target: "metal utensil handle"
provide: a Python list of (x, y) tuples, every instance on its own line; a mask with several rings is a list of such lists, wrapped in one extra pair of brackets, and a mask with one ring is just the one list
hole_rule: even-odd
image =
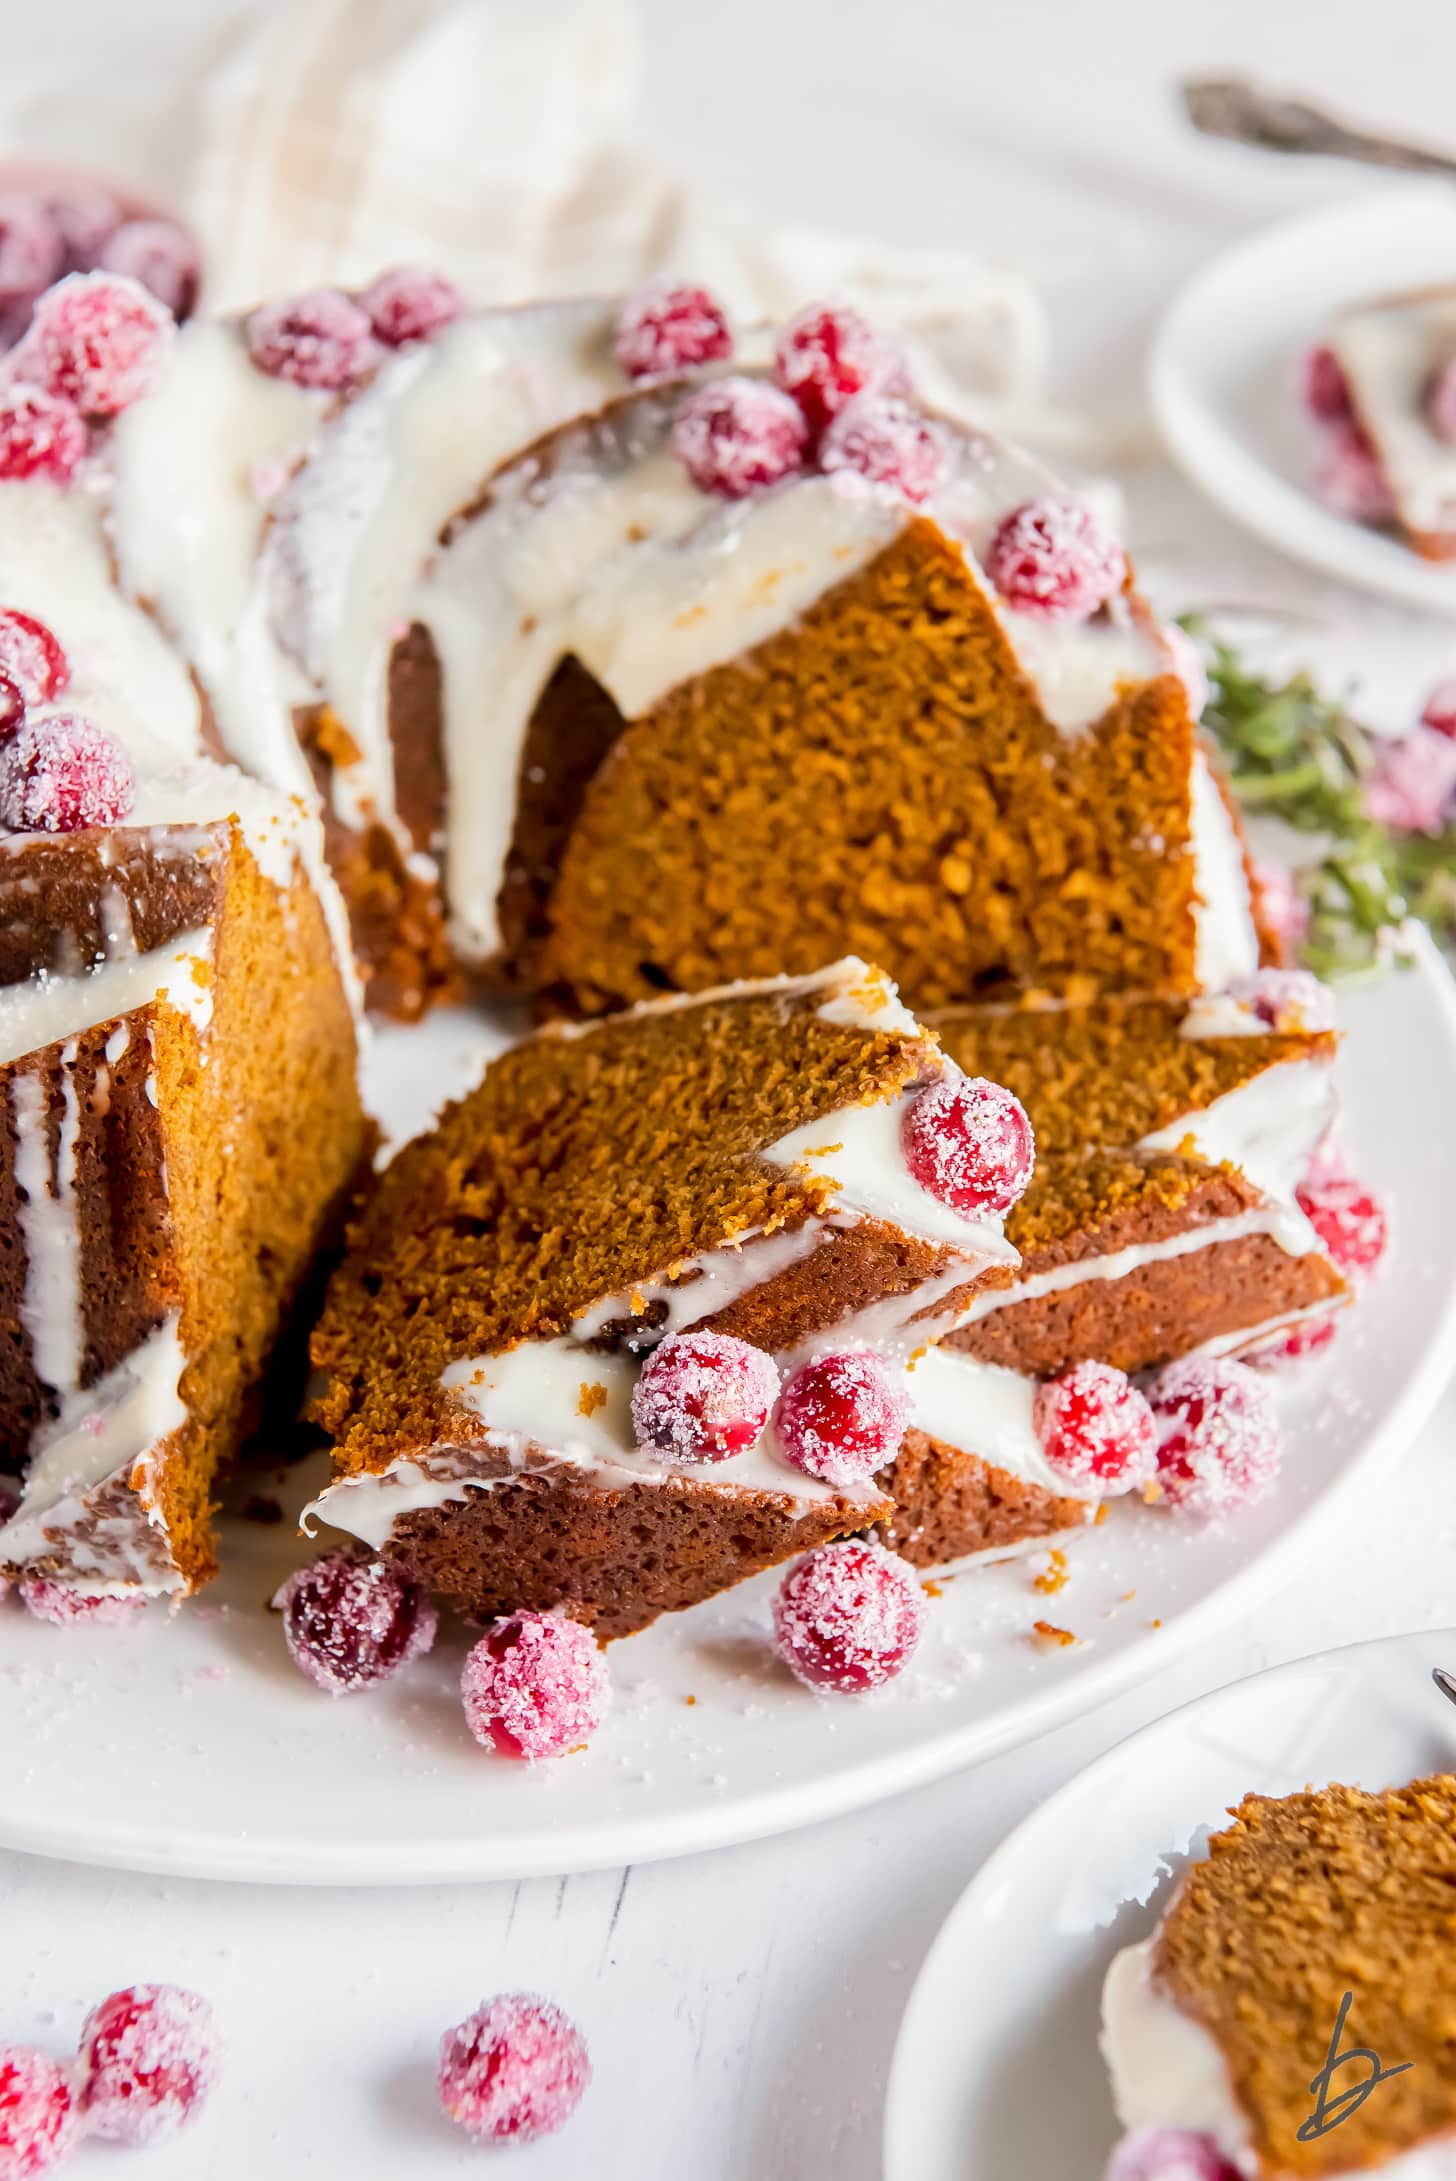
[(1188, 117), (1200, 132), (1287, 154), (1339, 157), (1398, 170), (1456, 175), (1456, 156), (1354, 129), (1312, 104), (1265, 90), (1247, 79), (1192, 79), (1179, 86)]

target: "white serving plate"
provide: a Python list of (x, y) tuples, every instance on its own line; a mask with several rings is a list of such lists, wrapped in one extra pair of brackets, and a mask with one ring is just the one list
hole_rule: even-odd
[[(912, 1786), (1025, 1741), (1145, 1675), (1286, 1586), (1321, 1536), (1355, 1510), (1360, 1486), (1395, 1459), (1418, 1431), (1443, 1385), (1456, 1332), (1456, 1232), (1447, 1185), (1432, 1185), (1456, 1108), (1456, 997), (1434, 949), (1423, 945), (1416, 968), (1350, 992), (1341, 1003), (1350, 1034), (1341, 1067), (1353, 1157), (1396, 1208), (1395, 1260), (1331, 1355), (1288, 1393), (1290, 1449), (1278, 1492), (1234, 1527), (1209, 1533), (1127, 1504), (1070, 1548), (1071, 1581), (1053, 1598), (1032, 1590), (1043, 1555), (964, 1574), (935, 1602), (922, 1652), (900, 1681), (869, 1699), (816, 1700), (775, 1664), (765, 1644), (770, 1575), (611, 1649), (616, 1708), (588, 1752), (533, 1770), (483, 1755), (467, 1736), (454, 1692), (465, 1636), (447, 1633), (433, 1655), (371, 1695), (329, 1700), (294, 1672), (266, 1602), (287, 1568), (309, 1553), (291, 1530), (225, 1517), (223, 1579), (175, 1618), (158, 1609), (119, 1631), (61, 1631), (0, 1607), (0, 1846), (152, 1871), (223, 1878), (379, 1884), (563, 1872), (695, 1851), (788, 1829)], [(446, 1093), (470, 1077), (496, 1033), (453, 1014), (380, 1041), (378, 1068), (397, 1127), (418, 1126)], [(319, 1479), (296, 1470), (283, 1483), (249, 1480), (297, 1512)], [(1042, 1617), (1086, 1639), (1078, 1648), (1043, 1648), (1030, 1633)]]
[(1277, 1795), (1335, 1781), (1376, 1789), (1456, 1766), (1456, 1712), (1431, 1684), (1432, 1666), (1456, 1669), (1456, 1627), (1351, 1645), (1269, 1670), (1200, 1698), (1142, 1729), (1082, 1771), (1018, 1827), (982, 1868), (945, 1922), (914, 1987), (895, 2052), (886, 2107), (885, 2181), (1050, 2181), (1098, 2181), (1118, 2131), (1098, 2047), (1100, 1984), (1116, 1951), (1150, 1934), (1181, 1872), (1245, 1792)]
[(1160, 322), (1149, 360), (1149, 392), (1156, 418), (1174, 458), (1198, 486), (1238, 524), (1302, 562), (1366, 590), (1456, 618), (1456, 565), (1430, 563), (1393, 537), (1329, 513), (1313, 496), (1311, 480), (1317, 447), (1317, 429), (1303, 413), (1297, 389), (1298, 363), (1339, 308), (1377, 295), (1456, 278), (1456, 186), (1412, 182), (1274, 226), (1220, 254), (1181, 290)]

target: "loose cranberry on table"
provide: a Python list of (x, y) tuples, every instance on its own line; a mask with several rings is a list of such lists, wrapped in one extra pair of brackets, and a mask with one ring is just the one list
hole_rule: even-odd
[(1324, 436), (1314, 477), (1315, 494), (1331, 512), (1351, 520), (1376, 524), (1389, 521), (1396, 511), (1393, 497), (1372, 445), (1358, 425), (1351, 421), (1333, 425)]
[(477, 1741), (505, 1756), (531, 1761), (557, 1757), (587, 1741), (602, 1721), (610, 1701), (610, 1684), (605, 1658), (591, 1629), (561, 1613), (522, 1611), (498, 1620), (469, 1653), (462, 1670), (461, 1691), (466, 1720)]
[(307, 389), (343, 391), (359, 383), (377, 359), (373, 329), (367, 311), (338, 289), (317, 288), (289, 299), (261, 306), (248, 317), (245, 331), (250, 354), (258, 369)]
[(171, 2137), (197, 2116), (221, 2073), (221, 2047), (210, 2005), (198, 1995), (178, 1986), (142, 1984), (113, 1993), (92, 2010), (83, 2027), (79, 2046), (80, 2108), (83, 2126), (92, 2135), (133, 2146), (156, 2143)]
[(1240, 1511), (1264, 1497), (1277, 1479), (1282, 1453), (1282, 1432), (1277, 1410), (1266, 1385), (1249, 1368), (1228, 1359), (1193, 1355), (1163, 1367), (1145, 1388), (1158, 1429), (1157, 1478), (1164, 1503), (1174, 1511), (1198, 1518), (1215, 1518)]
[(591, 2082), (592, 2070), (584, 2038), (560, 2008), (538, 1995), (514, 1992), (490, 2000), (442, 2037), (437, 2079), (441, 2102), (449, 2118), (474, 2138), (485, 2142), (525, 2143), (558, 2130), (569, 2120)]
[(136, 281), (119, 274), (94, 272), (67, 276), (38, 299), (31, 324), (10, 362), (15, 376), (71, 401), (85, 417), (107, 418), (121, 412), (147, 392), (156, 380), (176, 327), (170, 313)]
[(123, 822), (132, 807), (136, 787), (131, 762), (116, 736), (76, 714), (44, 714), (27, 718), (0, 748), (0, 824), (18, 831), (62, 833)]
[(1302, 363), (1302, 392), (1305, 408), (1314, 419), (1325, 424), (1344, 422), (1354, 417), (1348, 382), (1341, 366), (1329, 347), (1319, 346), (1308, 352)]
[(898, 345), (875, 329), (859, 312), (846, 305), (814, 304), (802, 311), (781, 330), (775, 345), (774, 374), (778, 384), (796, 401), (813, 433), (819, 434), (858, 397), (872, 393), (903, 393), (910, 383), (905, 357)]
[(358, 303), (369, 319), (376, 339), (393, 348), (428, 339), (461, 316), (466, 301), (457, 286), (445, 276), (411, 266), (392, 267), (378, 275), (360, 295)]
[(35, 617), (14, 608), (0, 608), (0, 666), (18, 685), (27, 706), (38, 706), (52, 702), (69, 685), (70, 669), (66, 655), (52, 631)]
[(767, 1352), (739, 1339), (705, 1330), (668, 1336), (645, 1361), (632, 1395), (631, 1413), (638, 1445), (656, 1449), (678, 1463), (716, 1462), (734, 1456), (753, 1444), (765, 1427), (779, 1389), (778, 1369)]
[(906, 1109), (902, 1130), (903, 1149), (911, 1174), (931, 1195), (969, 1217), (1005, 1214), (1022, 1197), (1034, 1170), (1034, 1135), (1025, 1109), (1009, 1090), (985, 1078), (948, 1075), (921, 1092)]
[(75, 2098), (69, 2073), (44, 2053), (22, 2046), (0, 2045), (0, 2181), (30, 2181), (53, 2170), (74, 2146), (79, 2132)]
[(388, 1562), (364, 1559), (346, 1547), (294, 1572), (281, 1587), (272, 1602), (282, 1615), (284, 1637), (293, 1662), (305, 1676), (332, 1695), (352, 1693), (375, 1686), (430, 1650), (437, 1631), (437, 1614), (422, 1590)]
[(20, 1581), (18, 1592), (22, 1603), (34, 1617), (57, 1626), (113, 1627), (125, 1624), (145, 1608), (148, 1599), (138, 1591), (112, 1594), (87, 1592), (53, 1579), (32, 1578)]
[(774, 1648), (799, 1680), (814, 1689), (854, 1695), (883, 1685), (904, 1670), (921, 1638), (926, 1608), (925, 1594), (912, 1567), (879, 1545), (854, 1538), (827, 1545), (806, 1554), (786, 1574), (773, 1605)]
[(1377, 1194), (1352, 1177), (1335, 1175), (1302, 1183), (1296, 1191), (1297, 1202), (1315, 1229), (1324, 1250), (1338, 1271), (1355, 1280), (1373, 1273), (1384, 1256), (1389, 1237), (1386, 1209)]
[(1177, 2129), (1147, 2129), (1127, 2135), (1115, 2149), (1105, 2170), (1103, 2181), (1240, 2181), (1238, 2170), (1224, 2159), (1213, 2139), (1205, 2134)]
[(1001, 520), (987, 548), (985, 565), (988, 577), (1007, 605), (1017, 612), (1048, 620), (1087, 618), (1122, 588), (1127, 568), (1122, 550), (1085, 502), (1050, 496), (1018, 505)]
[(700, 491), (727, 498), (740, 498), (802, 469), (809, 435), (800, 410), (788, 396), (764, 381), (728, 375), (693, 390), (678, 405), (671, 432), (672, 450)]
[(1071, 1488), (1090, 1497), (1109, 1497), (1140, 1489), (1153, 1480), (1157, 1471), (1157, 1427), (1149, 1403), (1123, 1372), (1104, 1362), (1089, 1361), (1078, 1364), (1036, 1389), (1033, 1419), (1046, 1459)]
[(858, 398), (834, 419), (819, 442), (818, 462), (825, 473), (855, 475), (890, 489), (917, 504), (929, 499), (943, 484), (950, 464), (943, 434), (910, 404), (893, 396), (872, 394)]
[(41, 477), (61, 486), (69, 483), (87, 450), (88, 434), (84, 419), (70, 399), (21, 382), (13, 382), (0, 388), (0, 479), (11, 480)]
[(783, 1459), (801, 1471), (837, 1488), (863, 1482), (895, 1458), (908, 1421), (908, 1402), (904, 1392), (873, 1354), (858, 1349), (818, 1357), (795, 1370), (779, 1397), (773, 1416), (774, 1439)]
[(657, 283), (642, 289), (623, 302), (615, 329), (614, 354), (623, 373), (632, 379), (677, 374), (732, 356), (733, 336), (726, 312), (706, 288), (688, 284)]

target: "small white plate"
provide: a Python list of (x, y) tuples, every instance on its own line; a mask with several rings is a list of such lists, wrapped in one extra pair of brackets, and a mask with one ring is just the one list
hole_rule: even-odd
[[(294, 1672), (266, 1601), (288, 1568), (307, 1555), (288, 1518), (271, 1527), (225, 1517), (220, 1583), (173, 1618), (158, 1610), (117, 1631), (60, 1631), (0, 1606), (0, 1845), (102, 1864), (205, 1877), (377, 1884), (559, 1873), (705, 1849), (806, 1824), (915, 1785), (1029, 1739), (1144, 1676), (1283, 1587), (1320, 1537), (1415, 1436), (1442, 1387), (1456, 1337), (1456, 1220), (1431, 1163), (1456, 1111), (1456, 995), (1443, 964), (1427, 944), (1415, 969), (1350, 992), (1341, 1002), (1350, 1035), (1340, 1065), (1353, 1157), (1395, 1207), (1395, 1260), (1331, 1355), (1288, 1393), (1289, 1452), (1277, 1492), (1237, 1524), (1207, 1532), (1126, 1502), (1069, 1548), (1070, 1580), (1055, 1597), (1031, 1587), (1045, 1556), (966, 1573), (935, 1602), (922, 1650), (901, 1680), (869, 1699), (816, 1700), (767, 1651), (769, 1575), (611, 1648), (615, 1709), (587, 1752), (534, 1770), (485, 1756), (468, 1738), (457, 1699), (462, 1634), (447, 1632), (432, 1655), (372, 1694), (329, 1700)], [(379, 1059), (396, 1127), (418, 1127), (445, 1094), (470, 1079), (491, 1037), (478, 1021), (456, 1014), (381, 1041)], [(300, 1473), (241, 1481), (239, 1492), (276, 1492), (291, 1519), (320, 1480)], [(1055, 1622), (1084, 1640), (1071, 1649), (1034, 1641), (1035, 1620)]]
[(1396, 538), (1334, 515), (1316, 501), (1310, 485), (1317, 448), (1316, 428), (1301, 410), (1297, 367), (1339, 308), (1379, 294), (1456, 278), (1456, 186), (1414, 182), (1276, 226), (1220, 254), (1182, 289), (1162, 319), (1150, 354), (1149, 389), (1154, 413), (1173, 456), (1198, 486), (1240, 525), (1295, 558), (1358, 587), (1456, 618), (1456, 566), (1430, 564)]
[(1245, 1792), (1277, 1795), (1335, 1781), (1378, 1789), (1456, 1765), (1456, 1712), (1431, 1684), (1432, 1666), (1456, 1667), (1456, 1628), (1353, 1644), (1265, 1672), (1198, 1699), (1134, 1734), (1079, 1774), (1022, 1823), (986, 1862), (943, 1926), (912, 1992), (895, 2052), (886, 2106), (885, 2181), (1050, 2181), (1097, 2181), (1118, 2133), (1098, 2044), (1100, 1985), (1116, 1951), (1149, 1935), (1182, 1870)]

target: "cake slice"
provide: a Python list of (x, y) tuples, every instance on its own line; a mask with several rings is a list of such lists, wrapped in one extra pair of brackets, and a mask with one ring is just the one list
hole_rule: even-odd
[(1306, 400), (1324, 439), (1319, 483), (1323, 495), (1336, 512), (1367, 521), (1394, 523), (1419, 554), (1436, 561), (1456, 557), (1456, 287), (1448, 284), (1383, 298), (1341, 313), (1306, 365)]
[(787, 1456), (781, 1414), (727, 1459), (691, 1459), (642, 1437), (633, 1399), (646, 1363), (670, 1334), (718, 1333), (787, 1371), (826, 1354), (902, 1359), (941, 1332), (966, 1295), (1008, 1279), (1016, 1263), (997, 1216), (965, 1213), (914, 1175), (905, 1128), (925, 1094), (960, 1077), (879, 974), (852, 959), (811, 977), (742, 984), (687, 1000), (663, 1000), (576, 1030), (548, 1030), (509, 1051), (431, 1133), (401, 1151), (352, 1235), (314, 1339), (314, 1359), (329, 1379), (316, 1413), (336, 1439), (336, 1479), (310, 1512), (397, 1558), (443, 1599), (472, 1616), (558, 1605), (616, 1637), (810, 1546), (869, 1525), (889, 1512), (868, 1466), (850, 1483), (810, 1472)]
[[(1153, 1937), (1118, 1954), (1104, 1982), (1102, 2039), (1120, 2122), (1133, 2134), (1121, 2157), (1128, 2172), (1158, 2174), (1156, 2131), (1203, 2137), (1210, 2172), (1221, 2158), (1249, 2181), (1344, 2181), (1356, 2175), (1441, 2174), (1456, 2156), (1456, 2083), (1449, 2061), (1456, 1988), (1450, 1941), (1451, 1897), (1456, 1881), (1456, 1779), (1440, 1775), (1376, 1793), (1335, 1785), (1274, 1798), (1250, 1793), (1183, 1879)], [(1186, 2144), (1180, 2172), (1205, 2171)]]

